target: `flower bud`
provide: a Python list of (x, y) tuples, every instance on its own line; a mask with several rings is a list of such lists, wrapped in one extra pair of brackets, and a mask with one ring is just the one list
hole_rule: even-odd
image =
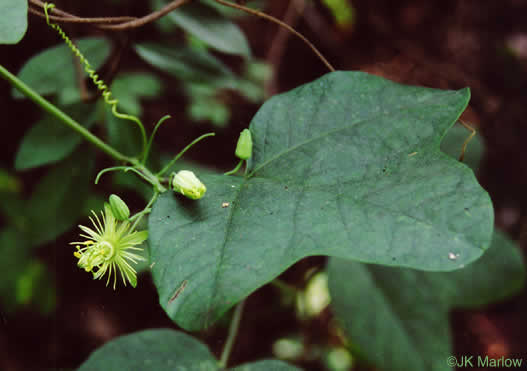
[(109, 203), (111, 211), (115, 218), (116, 219), (120, 221), (123, 221), (128, 219), (130, 215), (130, 212), (128, 207), (124, 201), (118, 196), (114, 194), (112, 194), (109, 198)]
[(195, 175), (192, 171), (182, 170), (175, 174), (172, 181), (173, 188), (175, 192), (179, 192), (185, 196), (192, 199), (196, 200), (201, 198), (205, 194), (206, 190), (205, 186)]
[(249, 129), (244, 129), (240, 134), (237, 144), (235, 152), (235, 156), (243, 160), (246, 160), (250, 158), (252, 154), (252, 140), (251, 133)]

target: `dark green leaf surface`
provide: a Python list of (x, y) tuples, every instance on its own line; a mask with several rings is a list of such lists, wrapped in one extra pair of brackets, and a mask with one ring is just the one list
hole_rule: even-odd
[(36, 187), (27, 203), (27, 231), (33, 245), (36, 246), (52, 240), (72, 227), (82, 215), (83, 209), (82, 205), (86, 199), (93, 180), (94, 158), (92, 151), (84, 149), (78, 151), (49, 171)]
[(15, 310), (18, 305), (16, 295), (16, 289), (17, 281), (24, 270), (28, 265), (31, 259), (30, 250), (30, 245), (25, 235), (21, 233), (14, 228), (5, 228), (0, 230), (0, 252), (4, 258), (0, 260), (0, 270), (2, 273), (2, 280), (0, 280), (0, 300), (3, 310), (9, 313)]
[[(203, 343), (184, 333), (166, 329), (156, 329), (143, 331), (120, 337), (111, 341), (95, 351), (90, 356), (77, 371), (98, 371), (102, 370), (109, 371), (137, 370), (174, 371), (218, 371), (223, 370), (218, 366), (218, 362)], [(265, 360), (237, 367), (233, 371), (294, 371), (301, 370), (283, 362), (274, 360)]]
[[(469, 90), (445, 91), (400, 85), (378, 77), (358, 72), (336, 72), (267, 101), (249, 125), (255, 145), (247, 177), (203, 176), (202, 180), (209, 190), (202, 200), (191, 202), (169, 193), (162, 195), (155, 204), (149, 227), (153, 275), (162, 306), (179, 325), (187, 329), (199, 329), (210, 325), (231, 306), (277, 276), (301, 258), (312, 255), (326, 255), (385, 265), (400, 266), (432, 271), (455, 270), (477, 259), (489, 245), (493, 227), (493, 209), (488, 195), (479, 185), (470, 169), (439, 151), (439, 141), (465, 108), (469, 98)], [(170, 300), (185, 279), (189, 282), (176, 300)], [(448, 257), (452, 254), (458, 256), (454, 261)]]
[[(20, 146), (15, 159), (15, 168), (18, 170), (25, 170), (57, 162), (63, 159), (73, 152), (76, 147), (81, 143), (82, 139), (80, 135), (61, 123), (53, 116), (47, 116), (35, 124), (25, 135)], [(76, 104), (63, 110), (69, 115), (75, 119), (85, 127), (89, 129), (95, 121), (95, 112), (93, 112), (93, 105), (81, 104)]]
[(202, 41), (212, 48), (222, 52), (246, 57), (250, 57), (250, 50), (248, 42), (244, 34), (238, 26), (222, 15), (215, 9), (198, 2), (194, 2), (169, 13), (166, 17), (167, 20), (182, 28)]
[(301, 369), (297, 367), (293, 366), (281, 361), (275, 360), (263, 360), (257, 362), (245, 364), (231, 369), (229, 370), (236, 371), (300, 371)]
[(23, 37), (27, 29), (27, 19), (28, 5), (27, 1), (15, 0), (2, 0), (0, 3), (0, 44), (17, 44)]
[(128, 114), (138, 116), (142, 115), (142, 109), (140, 101), (140, 98), (145, 97), (156, 97), (161, 91), (161, 82), (155, 75), (144, 73), (128, 73), (124, 74), (120, 74), (112, 84), (112, 90), (113, 96), (119, 100), (118, 107), (118, 111)]
[(210, 84), (217, 85), (219, 80), (222, 85), (229, 85), (224, 81), (228, 81), (233, 78), (233, 74), (221, 61), (205, 50), (196, 50), (189, 48), (176, 48), (159, 44), (152, 43), (136, 44), (135, 49), (140, 57), (153, 66), (178, 78), (184, 80), (201, 81)]
[[(51, 94), (59, 94), (59, 99), (62, 104), (70, 104), (80, 101), (80, 95), (76, 75), (76, 70), (74, 64), (74, 54), (63, 42), (38, 54), (29, 60), (22, 68), (17, 76), (38, 93), (42, 95)], [(88, 60), (94, 69), (99, 68), (108, 56), (110, 51), (110, 45), (105, 39), (97, 38), (80, 39), (77, 43), (78, 47)], [(13, 95), (16, 98), (20, 98), (25, 97), (14, 88)]]
[(120, 337), (106, 344), (91, 354), (78, 370), (83, 371), (101, 371), (143, 370), (172, 371), (176, 370), (187, 371), (218, 371), (217, 361), (204, 344), (186, 334), (166, 329), (148, 330)]
[(136, 156), (142, 151), (142, 145), (141, 132), (138, 125), (132, 121), (119, 118), (114, 116), (110, 107), (106, 105), (104, 108), (108, 138), (109, 144), (123, 154), (130, 156)]
[(486, 251), (482, 258), (468, 266), (454, 272), (425, 272), (406, 269), (364, 264), (342, 259), (331, 259), (329, 265), (329, 284), (333, 308), (344, 328), (351, 337), (351, 342), (360, 348), (363, 354), (381, 370), (398, 371), (419, 370), (442, 371), (452, 370), (445, 361), (453, 354), (450, 336), (448, 313), (453, 308), (474, 308), (502, 299), (516, 292), (522, 287), (525, 280), (525, 270), (520, 252), (513, 243), (500, 233), (495, 231), (492, 247)]

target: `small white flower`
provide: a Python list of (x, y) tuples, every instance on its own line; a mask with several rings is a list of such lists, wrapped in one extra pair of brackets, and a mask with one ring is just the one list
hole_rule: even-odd
[(141, 256), (129, 250), (137, 250), (141, 251), (142, 249), (134, 246), (140, 244), (146, 240), (148, 235), (148, 231), (136, 231), (130, 230), (131, 226), (130, 222), (116, 220), (109, 206), (106, 204), (104, 213), (102, 213), (102, 223), (95, 212), (92, 211), (95, 219), (90, 218), (95, 230), (79, 224), (79, 228), (85, 233), (80, 235), (88, 240), (81, 242), (71, 242), (72, 245), (76, 245), (77, 250), (73, 255), (79, 259), (77, 265), (88, 272), (92, 271), (94, 279), (100, 279), (108, 272), (107, 286), (113, 274), (113, 288), (116, 289), (117, 275), (117, 269), (119, 269), (125, 287), (128, 280), (133, 288), (137, 286), (136, 270), (130, 265), (129, 261), (135, 264), (139, 261), (146, 260)]

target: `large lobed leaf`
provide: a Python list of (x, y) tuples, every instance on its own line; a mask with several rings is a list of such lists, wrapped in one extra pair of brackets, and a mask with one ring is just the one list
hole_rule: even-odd
[(446, 371), (451, 370), (446, 361), (453, 353), (450, 336), (448, 313), (453, 308), (474, 308), (502, 299), (516, 292), (523, 286), (526, 274), (520, 251), (501, 233), (495, 232), (492, 246), (481, 259), (462, 269), (452, 272), (427, 272), (359, 263), (341, 259), (331, 259), (328, 267), (330, 292), (334, 311), (355, 346), (361, 349), (364, 356), (382, 370), (397, 371), (428, 370), (433, 371)]
[[(192, 203), (168, 192), (156, 202), (149, 221), (152, 270), (163, 308), (183, 328), (194, 330), (209, 326), (226, 310), (258, 288), (269, 282), (298, 260), (310, 255), (327, 255), (383, 265), (408, 267), (431, 271), (455, 270), (477, 259), (489, 245), (492, 233), (493, 215), (491, 202), (487, 194), (478, 184), (471, 170), (439, 151), (440, 140), (466, 107), (470, 90), (446, 91), (400, 85), (378, 77), (358, 72), (336, 72), (267, 101), (249, 125), (255, 143), (247, 177), (202, 176), (208, 190), (203, 199)], [(185, 280), (186, 286), (176, 299), (170, 300)]]

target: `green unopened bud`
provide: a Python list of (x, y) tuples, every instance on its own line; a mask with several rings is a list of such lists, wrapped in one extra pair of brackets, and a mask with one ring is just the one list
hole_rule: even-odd
[(235, 156), (243, 160), (246, 160), (250, 158), (252, 154), (252, 140), (251, 133), (248, 129), (244, 129), (240, 134), (237, 144), (235, 152)]
[(124, 201), (118, 196), (114, 194), (113, 194), (109, 197), (109, 201), (110, 209), (115, 218), (120, 221), (123, 221), (128, 219), (130, 215), (130, 212), (128, 207)]
[(205, 194), (206, 190), (205, 186), (195, 175), (192, 171), (182, 170), (175, 174), (172, 181), (173, 188), (175, 192), (179, 192), (185, 196), (192, 199), (196, 200), (201, 198)]

